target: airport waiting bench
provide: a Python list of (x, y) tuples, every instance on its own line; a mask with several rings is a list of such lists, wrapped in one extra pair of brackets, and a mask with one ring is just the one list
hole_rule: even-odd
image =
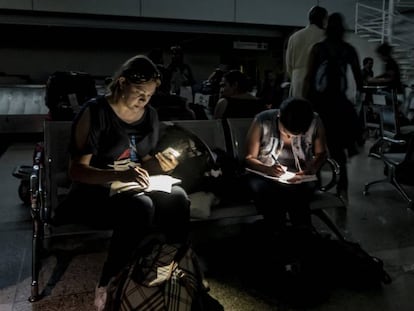
[[(30, 177), (31, 205), (31, 213), (33, 221), (32, 250), (32, 272), (31, 295), (29, 300), (33, 302), (42, 298), (39, 292), (39, 275), (41, 267), (41, 258), (46, 240), (59, 232), (66, 232), (60, 228), (54, 228), (50, 222), (54, 209), (67, 192), (70, 182), (67, 172), (69, 160), (68, 148), (70, 137), (71, 122), (65, 121), (44, 121), (44, 143), (43, 154), (39, 154), (35, 159)], [(162, 125), (176, 124), (194, 133), (212, 150), (221, 149), (239, 161), (244, 153), (246, 134), (252, 119), (228, 119), (224, 120), (192, 120), (164, 121)], [(339, 230), (331, 220), (325, 209), (344, 207), (343, 202), (329, 190), (335, 186), (339, 170), (337, 163), (329, 159), (319, 173), (320, 181), (320, 188), (311, 204), (312, 214), (318, 217), (340, 239), (344, 238)], [(192, 227), (202, 223), (209, 226), (210, 222), (227, 224), (231, 222), (239, 222), (263, 218), (258, 213), (252, 202), (239, 202), (229, 203), (226, 199), (225, 204), (220, 204), (212, 207), (208, 217), (201, 219), (192, 219)], [(68, 234), (78, 234), (80, 229), (88, 233), (88, 228), (76, 228), (77, 232), (72, 231)], [(89, 233), (97, 229), (90, 229)]]

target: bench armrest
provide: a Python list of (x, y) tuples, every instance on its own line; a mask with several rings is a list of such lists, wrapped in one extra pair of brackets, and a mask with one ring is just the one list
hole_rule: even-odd
[(338, 177), (340, 173), (340, 168), (338, 164), (335, 160), (331, 158), (327, 158), (326, 162), (325, 163), (317, 173), (319, 185), (319, 190), (326, 192), (327, 191), (333, 188), (337, 183)]

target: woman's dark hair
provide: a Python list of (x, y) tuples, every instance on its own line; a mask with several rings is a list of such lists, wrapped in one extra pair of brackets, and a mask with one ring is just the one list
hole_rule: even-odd
[(237, 83), (239, 91), (244, 93), (249, 91), (250, 87), (249, 79), (248, 78), (245, 74), (238, 70), (232, 70), (228, 72), (223, 76), (226, 81), (231, 85), (233, 85)]
[(308, 19), (310, 24), (314, 24), (318, 26), (319, 28), (323, 29), (324, 27), (324, 21), (328, 14), (327, 10), (324, 8), (319, 6), (315, 6), (311, 8), (308, 14)]
[(160, 84), (160, 74), (156, 66), (147, 56), (143, 55), (136, 55), (125, 62), (114, 75), (111, 82), (108, 86), (109, 90), (113, 93), (117, 91), (119, 87), (119, 78), (122, 77), (126, 78), (127, 81), (131, 83), (139, 84), (147, 82), (152, 81), (156, 82), (158, 87)]
[(344, 19), (341, 13), (336, 12), (329, 15), (326, 30), (326, 37), (330, 40), (342, 40), (344, 36), (345, 32)]
[(309, 128), (314, 117), (314, 113), (310, 102), (305, 99), (296, 97), (290, 97), (283, 101), (280, 106), (280, 121), (285, 128), (291, 133), (295, 135), (304, 134)]

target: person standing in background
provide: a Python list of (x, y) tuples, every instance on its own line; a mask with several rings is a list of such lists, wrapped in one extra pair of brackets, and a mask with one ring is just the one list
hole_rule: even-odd
[(167, 69), (164, 63), (163, 54), (164, 54), (162, 49), (160, 48), (154, 48), (148, 52), (147, 56), (156, 66), (160, 74), (160, 78), (162, 82), (155, 92), (160, 93), (164, 95), (171, 93), (170, 92), (170, 85), (168, 79), (168, 74)]
[(262, 99), (267, 109), (278, 108), (282, 101), (283, 92), (281, 88), (281, 79), (276, 74), (273, 70), (266, 70), (264, 74), (264, 80), (263, 84), (257, 92), (256, 97)]
[(178, 95), (187, 99), (187, 103), (193, 103), (193, 88), (195, 81), (191, 68), (188, 64), (184, 62), (184, 54), (182, 48), (179, 46), (174, 46), (170, 48), (171, 54), (171, 62), (167, 67), (168, 77), (166, 80), (170, 85), (170, 93)]
[(343, 199), (344, 203), (348, 204), (348, 189), (347, 158), (357, 154), (357, 145), (362, 144), (362, 127), (353, 104), (347, 97), (348, 83), (346, 73), (349, 65), (352, 71), (357, 91), (362, 91), (362, 78), (359, 59), (356, 49), (344, 39), (345, 33), (344, 17), (338, 12), (329, 15), (326, 31), (326, 39), (313, 45), (309, 57), (307, 73), (305, 77), (304, 92), (306, 98), (310, 100), (315, 110), (320, 116), (326, 130), (327, 142), (330, 155), (340, 166), (340, 174), (337, 185), (337, 194)]
[(365, 57), (363, 60), (363, 66), (361, 70), (362, 77), (364, 85), (368, 84), (368, 83), (371, 77), (372, 79), (374, 75), (373, 70), (373, 66), (374, 62), (372, 57)]
[(309, 24), (304, 28), (292, 34), (289, 38), (286, 53), (286, 72), (291, 82), (290, 87), (289, 96), (303, 97), (303, 85), (306, 72), (308, 59), (310, 50), (315, 43), (321, 41), (325, 36), (325, 27), (328, 15), (327, 9), (319, 6), (314, 6), (309, 11), (308, 16)]
[[(368, 86), (370, 82), (370, 80), (374, 77), (373, 66), (374, 62), (372, 57), (365, 57), (363, 60), (363, 66), (361, 70), (362, 79), (363, 83), (364, 86)], [(363, 105), (371, 105), (373, 102), (373, 91), (365, 88), (363, 96), (364, 95), (362, 102)]]

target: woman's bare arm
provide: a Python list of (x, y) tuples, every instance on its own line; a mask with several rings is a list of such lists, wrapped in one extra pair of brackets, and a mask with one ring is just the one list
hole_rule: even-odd
[[(83, 155), (77, 155), (72, 157), (69, 167), (69, 176), (74, 181), (90, 184), (104, 184), (116, 181), (128, 182), (135, 181), (144, 185), (148, 183), (148, 175), (147, 171), (141, 168), (130, 168), (124, 171), (120, 171), (113, 169), (102, 169), (91, 166), (90, 163), (92, 158), (92, 154), (85, 154)], [(89, 134), (90, 126), (90, 117), (89, 110), (86, 110), (78, 122), (74, 132), (75, 138), (75, 146), (78, 150), (82, 150), (86, 143)]]

